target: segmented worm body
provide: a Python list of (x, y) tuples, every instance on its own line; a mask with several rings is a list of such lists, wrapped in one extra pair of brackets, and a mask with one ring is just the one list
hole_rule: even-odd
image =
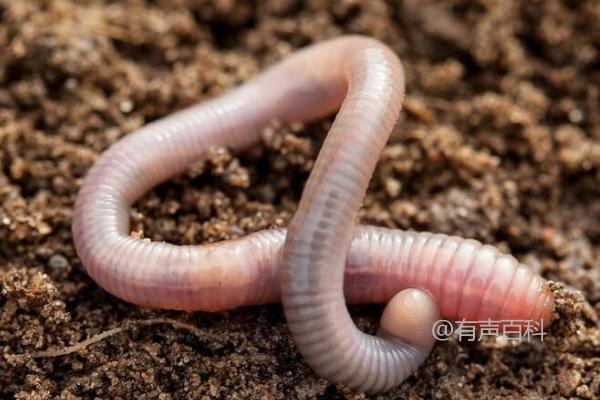
[[(543, 289), (544, 281), (514, 258), (477, 241), (450, 236), (355, 225), (356, 214), (380, 152), (388, 138), (400, 110), (404, 89), (404, 77), (400, 61), (386, 46), (372, 39), (352, 35), (313, 45), (290, 56), (243, 85), (227, 93), (154, 122), (123, 138), (100, 156), (89, 172), (76, 202), (73, 233), (77, 251), (89, 275), (107, 291), (127, 301), (156, 308), (211, 311), (275, 302), (281, 297), (291, 332), (307, 362), (321, 375), (362, 391), (382, 391), (397, 385), (421, 363), (433, 345), (431, 326), (440, 315), (447, 319), (525, 319), (550, 321), (553, 304), (552, 294)], [(262, 128), (272, 119), (288, 122), (307, 122), (333, 113), (342, 106), (320, 152), (287, 235), (284, 229), (263, 230), (237, 240), (194, 246), (178, 246), (129, 237), (129, 206), (151, 187), (184, 171), (189, 164), (203, 158), (210, 146), (224, 146), (237, 151), (258, 142)], [(357, 303), (390, 302), (383, 313), (380, 337), (364, 335), (352, 324), (344, 302)]]

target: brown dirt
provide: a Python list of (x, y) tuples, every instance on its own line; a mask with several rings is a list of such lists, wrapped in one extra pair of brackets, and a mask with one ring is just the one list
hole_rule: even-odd
[[(353, 398), (351, 392), (318, 379), (302, 361), (288, 335), (280, 306), (274, 305), (213, 314), (148, 311), (122, 302), (99, 289), (84, 273), (72, 245), (70, 229), (74, 199), (85, 173), (101, 150), (141, 125), (244, 81), (298, 47), (350, 31), (383, 39), (401, 56), (408, 74), (408, 95), (402, 120), (384, 152), (361, 214), (361, 221), (385, 226), (452, 233), (499, 245), (560, 285), (553, 285), (559, 297), (556, 320), (544, 342), (510, 345), (492, 340), (476, 343), (440, 343), (419, 371), (385, 398), (598, 398), (600, 394), (600, 77), (600, 4), (596, 1), (462, 1), (378, 1), (274, 0), (255, 2), (231, 0), (80, 1), (0, 0), (0, 397), (24, 399), (69, 398)], [(180, 243), (197, 243), (237, 237), (252, 231), (288, 223), (319, 144), (331, 119), (307, 127), (271, 125), (265, 132), (264, 143), (249, 154), (234, 156), (217, 148), (207, 162), (191, 167), (187, 175), (162, 185), (139, 201), (132, 212), (133, 228), (154, 239)], [(122, 325), (124, 330), (71, 355), (30, 359), (12, 355), (61, 348)], [(351, 307), (358, 325), (373, 332), (380, 307)], [(139, 325), (130, 321), (165, 317), (197, 326), (193, 331), (168, 324)]]

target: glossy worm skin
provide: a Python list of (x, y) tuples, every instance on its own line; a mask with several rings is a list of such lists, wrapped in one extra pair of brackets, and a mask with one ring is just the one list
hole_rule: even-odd
[[(356, 214), (378, 157), (398, 116), (404, 91), (404, 76), (399, 60), (386, 46), (372, 39), (350, 35), (318, 44), (295, 53), (245, 84), (221, 96), (186, 109), (149, 124), (119, 141), (99, 157), (88, 173), (76, 203), (73, 230), (75, 245), (88, 274), (108, 292), (133, 303), (158, 308), (211, 311), (275, 302), (281, 298), (290, 329), (301, 353), (316, 371), (333, 382), (342, 382), (360, 391), (384, 391), (398, 384), (420, 364), (433, 346), (431, 327), (440, 315), (447, 319), (526, 319), (550, 321), (554, 302), (542, 279), (512, 257), (476, 241), (446, 235), (355, 226)], [(261, 231), (236, 240), (196, 246), (178, 246), (129, 237), (129, 206), (150, 188), (183, 171), (191, 163), (202, 158), (210, 146), (225, 146), (237, 151), (259, 141), (261, 129), (272, 119), (288, 122), (308, 122), (333, 112), (342, 105), (319, 155), (287, 234), (283, 229)], [(345, 300), (352, 303), (390, 302), (382, 314), (381, 338), (364, 335), (353, 325), (345, 307)]]

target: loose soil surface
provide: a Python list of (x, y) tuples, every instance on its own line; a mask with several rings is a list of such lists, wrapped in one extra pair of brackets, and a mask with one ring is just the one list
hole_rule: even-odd
[[(401, 386), (381, 398), (598, 398), (600, 391), (600, 5), (598, 1), (459, 0), (331, 1), (156, 0), (152, 1), (0, 0), (0, 397), (24, 399), (129, 398), (364, 398), (318, 378), (303, 362), (289, 336), (280, 305), (254, 307), (213, 314), (145, 310), (108, 295), (86, 275), (75, 252), (70, 231), (75, 197), (85, 174), (98, 155), (112, 143), (146, 123), (240, 84), (297, 48), (345, 33), (359, 33), (383, 40), (401, 56), (407, 73), (407, 96), (403, 116), (381, 158), (359, 218), (365, 223), (404, 229), (429, 230), (475, 238), (509, 251), (551, 281), (558, 298), (556, 318), (543, 343), (508, 343), (491, 338), (477, 343), (450, 341), (438, 344), (423, 366)], [(176, 243), (203, 243), (238, 237), (257, 230), (288, 224), (331, 118), (306, 126), (281, 126), (275, 122), (265, 129), (263, 142), (241, 156), (216, 148), (207, 161), (190, 167), (188, 173), (149, 192), (131, 210), (132, 230), (154, 240)], [(350, 307), (358, 326), (373, 333), (381, 306)], [(62, 349), (106, 331), (106, 337), (67, 355), (37, 352)], [(37, 353), (38, 358), (14, 356)]]

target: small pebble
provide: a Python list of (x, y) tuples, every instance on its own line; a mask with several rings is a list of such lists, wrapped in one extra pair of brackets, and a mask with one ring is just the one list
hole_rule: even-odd
[(126, 114), (131, 112), (133, 110), (134, 106), (132, 101), (128, 99), (126, 100), (124, 100), (120, 103), (119, 108), (121, 112)]
[(53, 269), (60, 270), (67, 269), (69, 266), (69, 262), (63, 255), (57, 254), (51, 256), (48, 262), (48, 266)]

